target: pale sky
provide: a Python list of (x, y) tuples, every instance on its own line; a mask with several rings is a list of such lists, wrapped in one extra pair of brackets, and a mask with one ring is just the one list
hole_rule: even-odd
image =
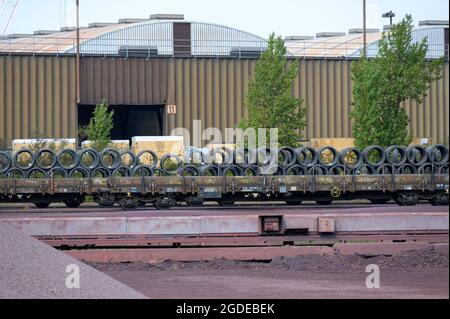
[[(314, 35), (315, 33), (328, 31), (347, 32), (349, 28), (362, 27), (362, 0), (223, 0), (219, 1), (205, 0), (80, 0), (80, 25), (85, 26), (92, 22), (116, 22), (120, 18), (148, 18), (150, 14), (163, 13), (179, 13), (184, 14), (186, 20), (209, 22), (222, 24), (250, 32), (266, 38), (271, 32), (284, 36), (293, 35)], [(63, 26), (72, 26), (75, 21), (74, 0), (21, 0), (9, 28), (8, 33), (31, 33), (36, 30), (58, 29)], [(390, 10), (394, 11), (397, 15), (393, 22), (400, 20), (407, 13), (412, 14), (415, 25), (421, 20), (448, 20), (449, 4), (448, 0), (367, 0), (367, 28), (381, 28), (385, 24), (389, 23), (388, 19), (381, 18), (381, 14)]]

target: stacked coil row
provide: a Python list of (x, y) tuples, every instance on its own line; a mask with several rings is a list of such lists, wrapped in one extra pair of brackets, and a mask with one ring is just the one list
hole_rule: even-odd
[(182, 159), (174, 154), (166, 154), (160, 158), (151, 150), (143, 151), (136, 155), (129, 151), (118, 151), (114, 149), (106, 149), (101, 152), (91, 149), (76, 150), (66, 148), (58, 153), (46, 148), (34, 152), (29, 149), (23, 149), (13, 154), (6, 152), (0, 152), (0, 177), (7, 178), (84, 178), (142, 176), (253, 176), (269, 174), (274, 175), (342, 175), (425, 174), (448, 174), (448, 147), (444, 145), (433, 145), (428, 147), (418, 146), (405, 147), (401, 146), (392, 146), (385, 148), (378, 146), (371, 146), (361, 151), (356, 148), (347, 148), (339, 152), (329, 146), (316, 149), (309, 147), (293, 148), (285, 147), (275, 150), (263, 148), (253, 149), (239, 149), (233, 150), (222, 148), (211, 150), (188, 147)]

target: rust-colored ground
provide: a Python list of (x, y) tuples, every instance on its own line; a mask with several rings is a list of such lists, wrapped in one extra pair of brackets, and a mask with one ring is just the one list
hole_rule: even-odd
[[(352, 255), (310, 255), (294, 257), (276, 257), (269, 263), (243, 262), (221, 259), (205, 262), (176, 262), (168, 261), (158, 264), (131, 263), (123, 264), (90, 264), (96, 268), (151, 298), (230, 298), (234, 299), (251, 298), (449, 298), (448, 244), (443, 246), (409, 251), (391, 255), (366, 256)], [(380, 269), (380, 289), (367, 289), (365, 283), (367, 275), (365, 271), (368, 264), (377, 264)]]

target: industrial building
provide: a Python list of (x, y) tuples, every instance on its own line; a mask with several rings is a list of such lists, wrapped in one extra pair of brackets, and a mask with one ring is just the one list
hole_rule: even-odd
[[(168, 135), (173, 128), (182, 127), (191, 129), (193, 120), (201, 120), (204, 128), (215, 127), (222, 129), (235, 126), (246, 113), (244, 101), (257, 58), (266, 47), (267, 41), (262, 37), (226, 26), (185, 20), (182, 15), (153, 15), (148, 19), (122, 19), (115, 23), (92, 23), (80, 30), (79, 93), (77, 89), (76, 64), (76, 31), (72, 28), (63, 28), (58, 31), (40, 30), (31, 35), (13, 34), (0, 39), (0, 137), (3, 147), (16, 138), (51, 137), (75, 137), (79, 126), (87, 123), (95, 105), (104, 99), (115, 111), (112, 139), (125, 139), (142, 135)], [(304, 135), (305, 139), (325, 137), (352, 137), (350, 114), (352, 103), (351, 62), (358, 58), (362, 43), (362, 29), (352, 29), (347, 33), (319, 32), (315, 37), (293, 36), (285, 38), (289, 57), (300, 59), (299, 75), (294, 84), (293, 96), (303, 98), (309, 109)], [(433, 142), (449, 144), (449, 108), (448, 21), (421, 21), (413, 33), (415, 42), (427, 36), (429, 44), (428, 58), (432, 59), (444, 55), (448, 56), (442, 79), (432, 84), (422, 105), (410, 102), (403, 104), (411, 118), (410, 129), (416, 137), (431, 138)], [(368, 29), (368, 56), (375, 56), (381, 31)]]

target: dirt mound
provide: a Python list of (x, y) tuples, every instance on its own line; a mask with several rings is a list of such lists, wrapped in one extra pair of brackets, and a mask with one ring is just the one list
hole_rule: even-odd
[(280, 267), (289, 269), (306, 270), (322, 270), (326, 269), (329, 270), (345, 268), (358, 269), (364, 268), (369, 264), (375, 264), (383, 268), (418, 268), (445, 267), (449, 267), (448, 253), (433, 247), (428, 247), (422, 249), (407, 251), (391, 255), (381, 255), (366, 257), (368, 256), (350, 255), (345, 256), (338, 254), (325, 256), (313, 255), (290, 257), (278, 257), (273, 259), (270, 264), (276, 267)]
[(344, 269), (351, 269), (355, 270), (364, 269), (369, 264), (376, 264), (383, 268), (416, 268), (449, 267), (448, 255), (448, 251), (433, 247), (403, 252), (391, 255), (364, 256), (354, 255), (341, 255), (337, 253), (334, 255), (304, 255), (293, 257), (287, 257), (281, 256), (273, 258), (271, 261), (244, 261), (230, 260), (222, 258), (209, 261), (180, 262), (168, 260), (156, 264), (138, 263), (91, 263), (92, 266), (100, 270), (139, 270), (158, 271), (197, 270), (233, 270), (242, 269), (255, 270), (275, 268), (298, 270), (325, 270), (330, 271)]

